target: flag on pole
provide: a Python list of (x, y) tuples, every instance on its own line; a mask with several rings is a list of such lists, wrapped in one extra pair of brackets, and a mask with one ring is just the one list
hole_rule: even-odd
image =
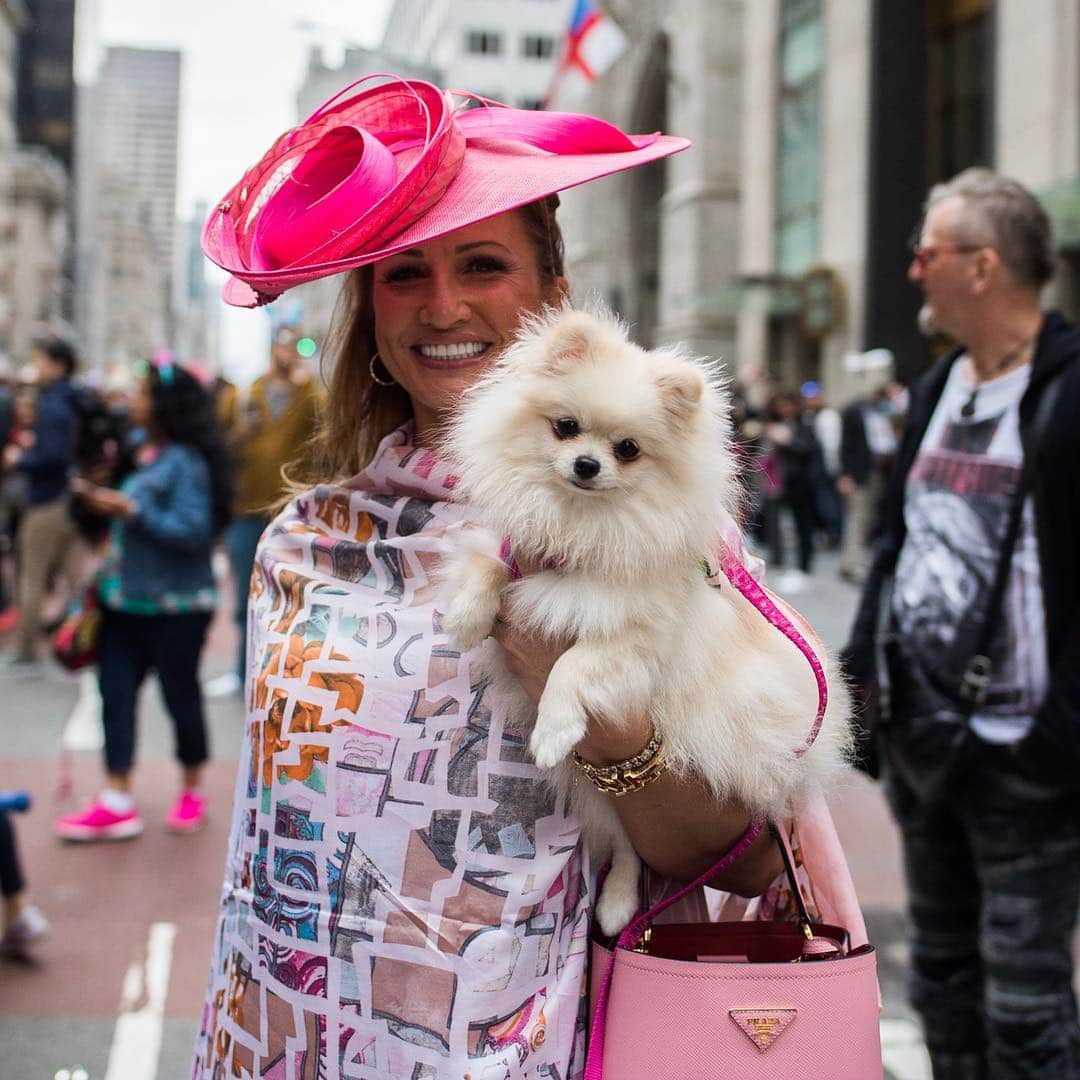
[(606, 15), (594, 0), (575, 0), (571, 18), (558, 67), (547, 96), (546, 107), (556, 107), (559, 102), (570, 102), (581, 99), (593, 83), (610, 68), (628, 44), (626, 36), (614, 21)]

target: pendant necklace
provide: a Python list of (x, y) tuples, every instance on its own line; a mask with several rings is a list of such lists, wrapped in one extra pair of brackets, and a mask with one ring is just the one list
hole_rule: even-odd
[[(975, 414), (977, 394), (982, 384), (992, 380), (1005, 371), (1005, 369), (1033, 343), (1037, 334), (1022, 341), (1005, 355), (995, 366), (989, 375), (981, 379), (975, 376), (977, 380), (968, 399), (960, 409), (960, 415), (965, 419), (969, 419)], [(974, 365), (972, 361), (972, 369)]]

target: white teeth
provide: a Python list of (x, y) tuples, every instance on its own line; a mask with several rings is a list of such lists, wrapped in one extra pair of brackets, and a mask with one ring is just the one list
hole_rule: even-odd
[(478, 342), (471, 342), (445, 345), (418, 345), (419, 352), (426, 358), (445, 360), (464, 358), (476, 356), (488, 349), (488, 343)]

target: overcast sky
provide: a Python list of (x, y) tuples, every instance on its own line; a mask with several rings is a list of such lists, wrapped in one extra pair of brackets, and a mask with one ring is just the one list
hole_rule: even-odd
[(182, 51), (181, 114), (178, 213), (189, 214), (196, 198), (218, 199), (263, 152), (276, 135), (295, 122), (295, 100), (312, 44), (322, 44), (330, 62), (338, 62), (341, 47), (347, 43), (370, 46), (378, 44), (392, 0), (188, 0), (180, 4), (161, 0), (97, 0), (99, 44), (178, 48)]
[[(81, 0), (78, 73), (87, 76), (102, 48), (109, 45), (176, 48), (182, 51), (178, 215), (189, 216), (197, 198), (214, 204), (269, 147), (275, 137), (295, 122), (296, 93), (304, 74), (311, 45), (322, 45), (329, 62), (339, 62), (341, 48), (348, 43), (370, 47), (379, 43), (392, 0), (187, 0), (183, 3), (160, 0)], [(267, 320), (257, 313), (229, 311), (223, 330), (226, 370), (242, 382), (266, 363)]]

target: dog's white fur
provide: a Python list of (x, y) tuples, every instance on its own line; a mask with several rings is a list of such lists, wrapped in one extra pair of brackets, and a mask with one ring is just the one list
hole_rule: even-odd
[[(733, 588), (707, 585), (700, 560), (715, 550), (721, 519), (736, 510), (738, 490), (729, 440), (727, 396), (710, 364), (689, 359), (678, 348), (643, 349), (629, 342), (625, 327), (609, 314), (564, 308), (529, 320), (497, 366), (465, 395), (455, 419), (443, 433), (443, 449), (454, 464), (463, 498), (479, 509), (488, 530), (467, 531), (442, 570), (447, 606), (444, 627), (462, 651), (488, 638), (501, 605), (512, 622), (536, 634), (575, 642), (555, 663), (536, 709), (504, 666), (501, 650), (491, 641), (487, 664), (496, 689), (509, 699), (511, 722), (529, 728), (532, 756), (562, 797), (569, 797), (591, 851), (613, 861), (596, 909), (604, 933), (616, 934), (637, 910), (639, 862), (609, 799), (585, 781), (574, 784), (570, 754), (592, 720), (613, 725), (646, 713), (665, 740), (667, 761), (676, 773), (702, 776), (717, 797), (782, 816), (807, 786), (827, 784), (850, 753), (849, 701), (841, 681), (828, 666), (830, 701), (819, 736), (810, 752), (798, 757), (817, 709), (816, 682), (805, 657)], [(503, 536), (520, 562), (551, 567), (514, 582), (497, 553)], [(575, 485), (574, 461), (585, 454), (602, 466), (588, 491)], [(553, 424), (564, 417), (579, 421), (581, 435), (560, 439)], [(641, 447), (637, 460), (620, 461), (613, 448), (627, 438)]]

